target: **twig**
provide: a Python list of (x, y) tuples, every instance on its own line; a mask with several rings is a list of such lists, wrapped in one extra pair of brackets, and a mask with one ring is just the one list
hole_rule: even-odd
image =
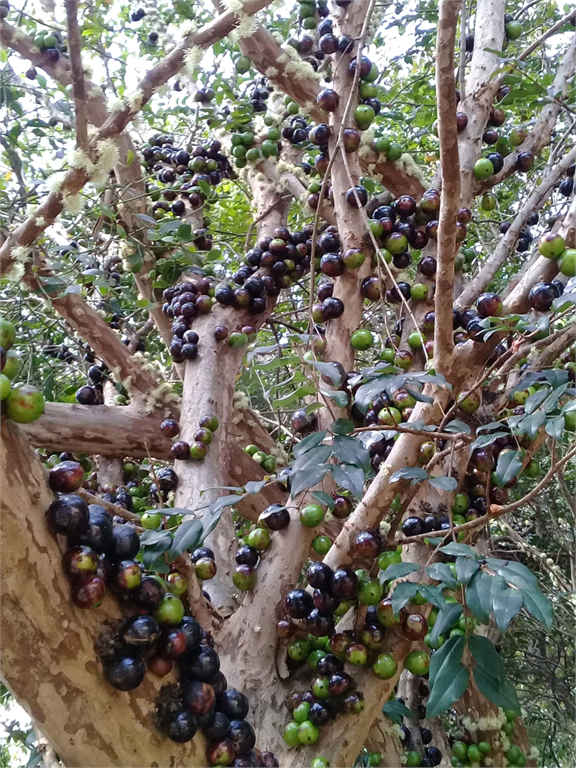
[(130, 512), (119, 505), (109, 502), (83, 489), (78, 489), (77, 494), (89, 504), (96, 504), (101, 506), (114, 515), (120, 517), (129, 522), (133, 522), (138, 524), (139, 530), (144, 530), (139, 526), (140, 522), (140, 517), (134, 513)]
[(466, 53), (466, 41), (467, 19), (467, 13), (466, 0), (462, 0), (462, 4), (460, 14), (460, 48), (459, 63), (458, 76), (460, 91), (460, 101), (464, 100), (466, 95), (465, 90), (465, 75)]
[(87, 117), (85, 80), (81, 56), (81, 40), (77, 16), (77, 0), (65, 0), (67, 24), (69, 55), (72, 78), (75, 108), (76, 143), (79, 148), (87, 153), (88, 147)]
[(458, 0), (440, 0), (436, 52), (436, 84), (438, 104), (438, 133), (440, 145), (440, 159), (442, 186), (441, 202), (438, 223), (436, 289), (435, 295), (434, 366), (438, 373), (445, 374), (453, 351), (453, 303), (457, 224), (456, 216), (460, 203), (460, 175), (454, 70), (454, 50), (459, 4)]
[(518, 61), (523, 61), (538, 47), (547, 39), (556, 33), (560, 28), (573, 19), (574, 15), (574, 10), (572, 10), (551, 27), (542, 35), (522, 52), (517, 58)]
[[(560, 469), (576, 455), (576, 446), (557, 462), (552, 461), (552, 466), (541, 481), (528, 493), (520, 499), (505, 506), (491, 504), (489, 510), (485, 515), (455, 527), (451, 530), (442, 535), (443, 540), (450, 535), (463, 531), (467, 531), (482, 526), (488, 522), (512, 511), (528, 503), (544, 489), (555, 474)], [(437, 538), (437, 533), (432, 532), (401, 539), (395, 543), (400, 544), (411, 544), (426, 539)]]

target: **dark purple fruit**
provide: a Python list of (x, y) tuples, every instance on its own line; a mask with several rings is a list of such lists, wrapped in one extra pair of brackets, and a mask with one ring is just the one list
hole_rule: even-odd
[(158, 653), (163, 657), (170, 659), (176, 659), (181, 657), (187, 650), (188, 643), (186, 634), (180, 629), (172, 629), (160, 637), (158, 648)]
[(372, 560), (376, 558), (381, 553), (383, 544), (381, 535), (376, 531), (364, 531), (357, 535), (354, 544), (355, 553), (360, 557)]
[(210, 726), (203, 728), (203, 732), (206, 738), (210, 741), (220, 741), (228, 737), (230, 733), (230, 721), (224, 713), (220, 712), (215, 712), (214, 718)]
[(223, 712), (231, 720), (240, 720), (245, 718), (249, 710), (249, 703), (247, 697), (235, 688), (230, 688), (218, 694), (216, 698), (216, 704), (217, 710)]
[(188, 442), (180, 440), (173, 443), (170, 448), (170, 451), (174, 459), (184, 461), (190, 459), (190, 445)]
[(337, 496), (333, 498), (334, 503), (334, 507), (332, 511), (333, 516), (338, 519), (346, 519), (351, 513), (353, 509), (353, 503), (348, 497), (344, 496)]
[(420, 534), (424, 532), (424, 528), (423, 523), (421, 518), (417, 517), (407, 517), (402, 524), (402, 532), (404, 536), (409, 537), (415, 536)]
[(63, 461), (51, 468), (48, 478), (50, 488), (56, 493), (63, 493), (67, 494), (72, 493), (80, 487), (84, 479), (84, 471), (79, 462), (73, 461)]
[(144, 678), (146, 670), (144, 662), (140, 656), (130, 656), (119, 659), (104, 667), (104, 674), (109, 683), (116, 689), (122, 691), (129, 691), (138, 687), (142, 682)]
[(323, 111), (330, 112), (335, 112), (339, 104), (339, 96), (335, 91), (329, 88), (322, 89), (316, 99), (318, 105)]
[(334, 296), (323, 301), (321, 305), (322, 312), (326, 320), (338, 318), (344, 313), (344, 305), (342, 301)]
[(245, 565), (255, 567), (259, 559), (259, 554), (257, 550), (247, 545), (242, 545), (237, 551), (235, 557), (237, 565)]
[(244, 720), (232, 720), (230, 723), (230, 738), (234, 745), (235, 754), (238, 756), (246, 755), (255, 745), (256, 740), (254, 730), (250, 724)]
[(140, 549), (140, 539), (134, 527), (127, 525), (115, 525), (113, 529), (113, 548), (111, 557), (116, 560), (134, 560)]
[(329, 677), (332, 675), (343, 671), (344, 667), (344, 663), (333, 654), (329, 653), (319, 659), (317, 669), (318, 674)]
[(85, 405), (93, 405), (97, 403), (99, 399), (96, 389), (90, 386), (86, 385), (78, 389), (75, 394), (76, 401), (80, 404)]
[(501, 316), (503, 309), (503, 304), (501, 298), (495, 293), (483, 293), (478, 299), (476, 303), (478, 314), (483, 318)]
[(306, 618), (306, 631), (311, 634), (317, 637), (325, 637), (331, 635), (334, 630), (334, 619), (332, 613), (314, 608)]
[(102, 601), (106, 592), (106, 588), (104, 580), (98, 576), (94, 576), (93, 578), (77, 582), (73, 584), (71, 594), (72, 599), (75, 605), (81, 608), (97, 607)]
[(332, 569), (327, 565), (320, 562), (312, 562), (309, 566), (306, 573), (306, 578), (310, 586), (316, 589), (327, 591), (330, 590), (333, 574)]
[(355, 597), (358, 589), (358, 578), (355, 572), (351, 568), (343, 567), (335, 570), (333, 574), (332, 589), (333, 595), (342, 599), (347, 599)]
[(287, 594), (285, 603), (287, 612), (290, 617), (296, 619), (301, 619), (306, 618), (313, 609), (313, 600), (311, 595), (303, 589), (294, 589)]
[(113, 529), (111, 521), (104, 509), (98, 505), (89, 505), (89, 523), (88, 528), (79, 538), (81, 543), (91, 548), (98, 554), (106, 554), (112, 551), (113, 545)]
[(128, 620), (122, 632), (122, 639), (128, 646), (145, 649), (152, 647), (158, 639), (160, 634), (160, 630), (157, 622), (152, 616), (146, 615), (139, 615)]
[(321, 257), (320, 266), (321, 272), (331, 277), (336, 277), (342, 275), (345, 270), (345, 264), (340, 253), (326, 253)]
[(318, 727), (321, 727), (327, 724), (330, 720), (332, 716), (331, 711), (323, 702), (315, 702), (310, 705), (310, 708), (308, 714), (308, 718), (312, 723)]
[(73, 578), (78, 578), (93, 577), (97, 570), (99, 563), (98, 555), (95, 551), (86, 546), (79, 545), (71, 548), (65, 551), (62, 557), (62, 561), (63, 569), (67, 576)]
[(351, 676), (345, 672), (337, 672), (329, 678), (328, 687), (331, 695), (338, 696), (342, 696), (347, 694), (351, 690), (353, 682)]
[(206, 683), (212, 683), (218, 673), (220, 666), (220, 661), (217, 652), (210, 648), (202, 646), (203, 650), (198, 656), (195, 661), (186, 668), (186, 675), (190, 675), (196, 679)]
[(213, 688), (210, 684), (196, 680), (186, 681), (183, 687), (183, 697), (184, 703), (188, 711), (197, 716), (205, 715), (211, 710), (214, 705), (216, 699), (216, 695)]
[(173, 742), (182, 743), (192, 740), (197, 730), (197, 721), (194, 715), (189, 712), (184, 711), (177, 714), (169, 720), (165, 727), (166, 734)]
[(529, 294), (529, 302), (531, 307), (535, 310), (541, 312), (546, 312), (551, 309), (554, 299), (557, 298), (556, 292), (551, 283), (540, 282), (531, 287)]
[(346, 191), (346, 201), (351, 207), (357, 209), (363, 207), (365, 207), (368, 201), (368, 193), (365, 187), (358, 185)]
[(51, 503), (46, 513), (47, 521), (48, 525), (54, 532), (73, 537), (82, 535), (87, 532), (89, 525), (89, 512), (88, 505), (79, 496), (73, 495), (65, 495)]
[(165, 595), (165, 589), (157, 578), (150, 576), (146, 576), (141, 579), (140, 585), (133, 596), (138, 605), (149, 610), (154, 611), (161, 603)]
[(206, 752), (209, 766), (227, 766), (232, 764), (234, 760), (234, 743), (229, 739), (224, 739), (224, 740), (215, 744), (209, 745)]

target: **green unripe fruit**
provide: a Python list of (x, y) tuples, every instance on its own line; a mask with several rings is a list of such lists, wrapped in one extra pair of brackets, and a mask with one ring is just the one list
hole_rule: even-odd
[(509, 40), (513, 41), (517, 39), (522, 35), (523, 29), (522, 24), (516, 20), (512, 20), (506, 24), (506, 34)]
[(309, 702), (302, 702), (299, 706), (294, 709), (292, 713), (293, 718), (296, 722), (301, 723), (307, 720), (309, 712), (310, 706)]
[(6, 352), (6, 360), (2, 373), (11, 380), (14, 380), (17, 374), (20, 367), (20, 359), (18, 355), (14, 350), (11, 349)]
[(295, 721), (290, 721), (285, 727), (283, 733), (283, 737), (285, 742), (291, 747), (295, 747), (300, 746), (300, 741), (298, 735), (300, 724)]
[(402, 558), (401, 547), (399, 547), (395, 550), (391, 550), (385, 551), (380, 554), (378, 558), (378, 563), (379, 569), (383, 571), (391, 565), (396, 564), (402, 562)]
[(235, 63), (235, 68), (238, 73), (241, 74), (248, 72), (251, 66), (251, 62), (249, 58), (245, 56), (240, 56)]
[(0, 318), (0, 346), (7, 352), (14, 344), (16, 335), (14, 325), (9, 321), (4, 318)]
[(178, 624), (182, 621), (184, 614), (184, 607), (179, 597), (168, 592), (164, 597), (155, 613), (155, 617), (159, 624), (170, 625), (174, 625)]
[(366, 605), (376, 605), (380, 600), (382, 596), (382, 588), (380, 584), (377, 580), (366, 580), (361, 582), (357, 597), (360, 603)]
[(382, 350), (379, 356), (380, 360), (390, 363), (394, 362), (395, 352), (393, 348), (386, 348)]
[(318, 756), (313, 759), (310, 768), (328, 768), (329, 762), (327, 758), (320, 756)]
[(458, 760), (462, 760), (466, 758), (467, 754), (467, 743), (460, 741), (455, 741), (452, 746), (452, 753)]
[(391, 142), (391, 143), (386, 153), (388, 160), (392, 161), (396, 161), (400, 159), (403, 153), (403, 149), (401, 145), (397, 142)]
[(7, 376), (2, 373), (0, 376), (0, 401), (4, 401), (9, 395), (11, 390), (11, 384), (10, 380)]
[(319, 649), (314, 649), (308, 656), (306, 661), (308, 666), (311, 670), (316, 671), (318, 665), (318, 661), (327, 654), (324, 651)]
[(367, 329), (357, 329), (352, 334), (350, 340), (351, 345), (355, 350), (364, 351), (372, 347), (374, 343), (374, 337), (371, 331)]
[(510, 736), (514, 733), (515, 729), (515, 723), (508, 721), (504, 723), (502, 727), (502, 731), (508, 736)]
[(509, 710), (504, 710), (504, 714), (505, 714), (507, 720), (512, 722), (518, 717), (518, 713), (514, 710), (511, 710), (507, 709)]
[(324, 520), (325, 514), (325, 510), (320, 505), (314, 504), (309, 504), (301, 510), (299, 517), (301, 524), (307, 527), (316, 527)]
[(259, 551), (262, 551), (269, 546), (271, 539), (270, 533), (266, 528), (257, 527), (248, 533), (246, 537), (246, 543), (250, 546)]
[(497, 200), (495, 196), (491, 194), (484, 194), (481, 200), (481, 208), (486, 211), (491, 211), (495, 209), (497, 204)]
[(478, 743), (478, 747), (481, 753), (484, 754), (489, 754), (491, 751), (491, 744), (486, 741), (482, 741)]
[(408, 344), (411, 348), (417, 349), (422, 347), (422, 336), (418, 331), (414, 331), (409, 335), (407, 340)]
[(480, 750), (476, 744), (470, 744), (467, 748), (467, 755), (468, 759), (472, 762), (479, 762), (482, 756)]
[(297, 661), (302, 661), (306, 659), (309, 653), (309, 644), (307, 640), (303, 639), (295, 639), (290, 642), (287, 647), (287, 653), (290, 658)]
[(494, 174), (494, 167), (491, 161), (487, 158), (481, 158), (474, 164), (473, 170), (475, 177), (480, 180), (484, 180), (488, 178)]
[(406, 765), (410, 768), (416, 768), (421, 765), (422, 756), (419, 752), (414, 750), (415, 751), (410, 751), (406, 753)]
[(386, 680), (392, 678), (396, 674), (398, 665), (394, 658), (388, 654), (380, 654), (373, 664), (372, 669), (375, 675), (380, 679)]
[(417, 300), (423, 300), (427, 299), (429, 291), (428, 286), (423, 283), (414, 283), (411, 287), (410, 291), (412, 299)]
[(559, 258), (558, 265), (561, 273), (569, 277), (572, 277), (576, 276), (576, 249), (570, 248), (565, 250)]
[(332, 543), (329, 537), (324, 535), (316, 536), (312, 543), (312, 549), (318, 554), (323, 556), (327, 554), (332, 545)]
[(522, 750), (516, 745), (511, 745), (509, 749), (506, 751), (505, 756), (508, 761), (514, 765), (518, 765), (518, 760), (524, 756)]
[(452, 505), (452, 509), (453, 513), (458, 514), (462, 514), (468, 510), (469, 506), (469, 499), (467, 495), (462, 493), (458, 493), (455, 497)]
[(157, 529), (161, 526), (162, 522), (162, 516), (157, 513), (144, 513), (141, 517), (141, 523), (142, 527), (148, 530), (153, 530)]
[(259, 148), (253, 147), (247, 151), (246, 156), (246, 161), (253, 163), (257, 162), (261, 158), (261, 154)]
[(405, 668), (414, 674), (420, 675), (424, 674), (428, 671), (430, 664), (430, 657), (425, 651), (416, 650), (409, 653), (406, 657), (404, 663)]
[(386, 153), (389, 149), (391, 145), (391, 140), (383, 136), (378, 138), (374, 139), (372, 146), (375, 151), (379, 153)]
[(314, 725), (311, 721), (308, 720), (301, 723), (298, 733), (298, 737), (301, 744), (305, 744), (307, 745), (315, 743), (318, 739), (320, 733), (318, 727)]
[(278, 146), (276, 142), (268, 139), (262, 142), (261, 149), (262, 155), (266, 158), (274, 156), (278, 153)]
[(247, 345), (248, 341), (248, 338), (246, 334), (241, 332), (233, 332), (228, 337), (228, 343), (230, 347), (236, 348), (240, 348)]

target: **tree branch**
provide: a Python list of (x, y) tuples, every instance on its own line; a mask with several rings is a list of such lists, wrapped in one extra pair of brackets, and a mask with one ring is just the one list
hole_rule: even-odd
[(75, 110), (76, 144), (80, 148), (86, 152), (88, 148), (86, 97), (85, 81), (81, 55), (81, 40), (77, 16), (77, 0), (65, 0), (70, 64), (72, 75)]
[(478, 275), (467, 285), (456, 301), (456, 306), (461, 309), (471, 306), (495, 276), (516, 244), (517, 240), (531, 213), (539, 207), (551, 194), (558, 179), (563, 176), (568, 168), (576, 160), (576, 146), (558, 164), (550, 167), (542, 178), (541, 182), (526, 199), (507, 232), (502, 237), (492, 254), (482, 267)]
[(437, 372), (444, 375), (453, 352), (453, 321), (454, 265), (456, 250), (457, 213), (460, 205), (460, 172), (456, 116), (456, 84), (454, 74), (454, 49), (460, 4), (459, 0), (440, 0), (436, 50), (436, 78), (438, 125), (442, 187), (437, 246), (437, 262), (435, 302), (434, 353), (434, 366)]

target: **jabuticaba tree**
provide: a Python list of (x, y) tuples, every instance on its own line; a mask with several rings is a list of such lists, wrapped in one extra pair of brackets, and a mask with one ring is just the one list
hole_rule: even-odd
[(569, 730), (573, 635), (567, 623), (574, 583), (575, 356), (576, 226), (574, 117), (575, 15), (572, 8), (497, 0), (414, 2), (386, 6), (371, 0), (301, 0), (283, 5), (259, 0), (130, 6), (120, 0), (84, 7), (72, 0), (55, 9), (0, 0), (0, 38), (4, 46), (0, 184), (2, 475), (2, 680), (65, 766), (516, 766), (573, 763), (573, 740), (547, 737), (542, 720)]

